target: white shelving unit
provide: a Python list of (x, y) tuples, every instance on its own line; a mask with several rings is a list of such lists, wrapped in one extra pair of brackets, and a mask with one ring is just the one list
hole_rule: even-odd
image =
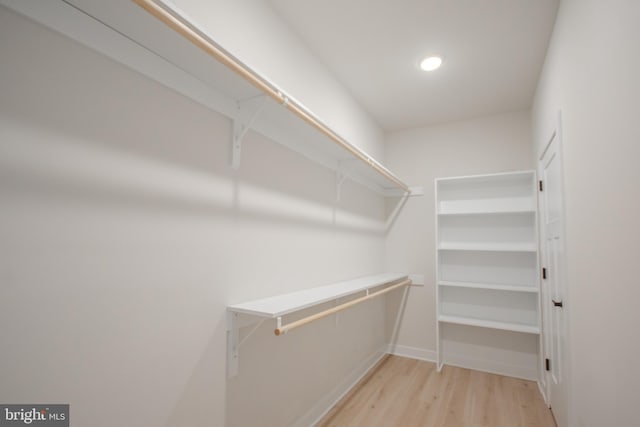
[[(461, 355), (448, 353), (447, 348), (466, 353), (470, 361), (477, 357), (474, 353), (484, 353), (477, 358), (491, 356), (497, 359), (503, 358), (506, 364), (518, 364), (508, 360), (514, 349), (501, 353), (500, 338), (495, 331), (533, 335), (536, 342), (540, 331), (539, 275), (538, 265), (536, 176), (533, 171), (436, 179), (437, 311), (438, 370), (450, 359), (461, 365)], [(479, 343), (477, 338), (483, 334), (478, 328), (491, 329), (491, 342)], [(528, 353), (534, 347), (539, 348), (537, 344), (531, 345), (531, 338), (525, 338)], [(525, 367), (527, 372), (535, 372), (537, 365)], [(527, 360), (538, 360), (537, 354)]]
[[(52, 0), (42, 1), (0, 0), (0, 5), (4, 5), (109, 57), (233, 120), (233, 135), (230, 141), (232, 156), (230, 165), (240, 168), (243, 138), (249, 128), (334, 171), (341, 177), (347, 177), (384, 196), (397, 197), (419, 192), (419, 189), (411, 189), (392, 172), (374, 158), (330, 128), (323, 120), (285, 91), (239, 60), (221, 46), (201, 27), (168, 0), (103, 1), (83, 0)], [(178, 23), (172, 27), (150, 11), (155, 9), (161, 11)], [(179, 27), (195, 36), (189, 38), (175, 29)]]

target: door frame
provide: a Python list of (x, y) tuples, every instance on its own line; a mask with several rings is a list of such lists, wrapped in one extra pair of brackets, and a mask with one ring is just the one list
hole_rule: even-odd
[[(536, 167), (539, 180), (543, 177), (543, 160), (551, 144), (555, 139), (557, 160), (560, 165), (560, 186), (559, 191), (561, 199), (561, 222), (560, 232), (562, 236), (561, 251), (563, 258), (556, 273), (560, 280), (564, 282), (564, 287), (563, 328), (564, 341), (562, 345), (563, 354), (562, 379), (567, 390), (571, 376), (571, 365), (569, 325), (569, 308), (567, 303), (570, 299), (568, 281), (566, 253), (566, 216), (564, 182), (564, 169), (562, 123), (562, 112), (559, 110), (556, 116), (546, 128), (540, 138), (544, 138), (541, 150), (536, 154)], [(545, 369), (544, 359), (550, 357), (551, 326), (549, 321), (550, 317), (549, 312), (552, 308), (543, 299), (544, 294), (543, 289), (545, 285), (541, 277), (540, 301), (542, 326), (540, 340), (542, 357), (540, 381), (540, 388), (547, 406), (551, 407), (552, 400), (550, 372)], [(539, 224), (538, 231), (541, 268), (545, 266), (546, 255), (544, 248), (545, 235), (544, 210), (544, 199), (538, 192)], [(568, 421), (571, 413), (570, 408), (570, 398), (566, 396), (566, 407), (564, 411)]]

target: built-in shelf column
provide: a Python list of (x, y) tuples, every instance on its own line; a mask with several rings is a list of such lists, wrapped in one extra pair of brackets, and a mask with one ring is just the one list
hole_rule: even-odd
[[(501, 363), (516, 365), (524, 360), (532, 366), (523, 366), (522, 376), (529, 377), (536, 372), (539, 349), (537, 342), (540, 328), (538, 250), (537, 235), (537, 205), (536, 180), (534, 171), (437, 179), (436, 184), (436, 211), (438, 359), (438, 369), (450, 360), (457, 364), (464, 364), (465, 357), (469, 359), (469, 367), (482, 369), (496, 371)], [(525, 344), (523, 349), (513, 348), (513, 333), (531, 335), (521, 339)], [(528, 359), (508, 360), (517, 352), (532, 353)], [(505, 331), (504, 340), (512, 340), (502, 347), (500, 334), (495, 331)], [(487, 354), (497, 360), (487, 362)], [(505, 374), (514, 375), (513, 369)], [(482, 339), (483, 333), (487, 338), (485, 343)], [(494, 332), (482, 332), (488, 329)]]

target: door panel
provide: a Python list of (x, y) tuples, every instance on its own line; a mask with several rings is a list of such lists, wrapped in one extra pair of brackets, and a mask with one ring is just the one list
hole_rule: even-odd
[(543, 182), (543, 190), (540, 197), (542, 256), (543, 266), (546, 270), (546, 277), (542, 281), (543, 342), (545, 358), (550, 359), (550, 368), (545, 378), (547, 397), (559, 427), (564, 427), (568, 425), (567, 413), (568, 407), (567, 385), (565, 375), (568, 360), (566, 350), (567, 337), (566, 316), (566, 277), (565, 273), (562, 175), (562, 166), (558, 127), (552, 134), (547, 146), (539, 160), (538, 169)]

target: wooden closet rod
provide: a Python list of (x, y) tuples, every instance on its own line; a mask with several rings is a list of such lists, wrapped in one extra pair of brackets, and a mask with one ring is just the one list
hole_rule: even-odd
[(135, 3), (212, 57), (219, 61), (263, 92), (318, 130), (370, 167), (405, 191), (409, 192), (409, 187), (392, 173), (374, 159), (368, 156), (345, 140), (337, 134), (304, 107), (291, 99), (220, 46), (187, 23), (172, 14), (154, 0), (131, 0)]
[(409, 285), (413, 282), (409, 279), (402, 280), (403, 281), (376, 292), (367, 295), (342, 304), (315, 314), (276, 328), (274, 332), (277, 337), (289, 331), (314, 321), (325, 317), (350, 307), (368, 300), (379, 296), (403, 286)]

